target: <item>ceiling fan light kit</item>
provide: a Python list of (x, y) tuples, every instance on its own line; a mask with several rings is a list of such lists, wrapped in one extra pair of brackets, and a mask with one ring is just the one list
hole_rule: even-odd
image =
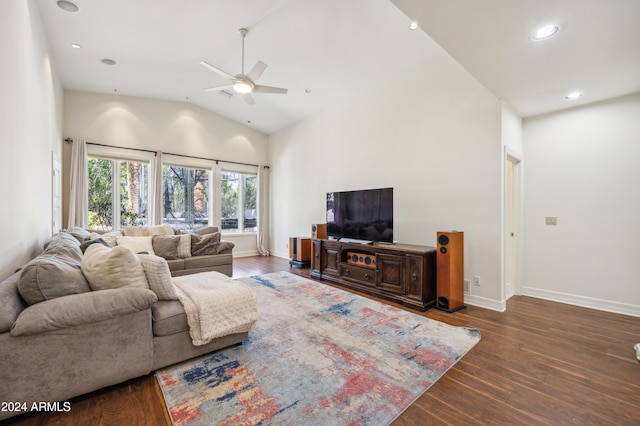
[(247, 28), (240, 28), (239, 32), (242, 38), (242, 56), (241, 73), (234, 76), (204, 61), (199, 62), (201, 65), (229, 80), (231, 83), (221, 86), (217, 86), (204, 89), (206, 91), (223, 91), (231, 88), (237, 93), (241, 95), (244, 100), (249, 104), (255, 103), (250, 93), (261, 93), (286, 94), (288, 89), (269, 86), (257, 85), (256, 83), (267, 67), (265, 63), (258, 61), (247, 75), (244, 72), (244, 40), (248, 32)]

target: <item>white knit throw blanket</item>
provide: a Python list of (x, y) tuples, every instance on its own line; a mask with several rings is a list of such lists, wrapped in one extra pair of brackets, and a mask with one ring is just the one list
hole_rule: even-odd
[(252, 290), (245, 284), (234, 280), (223, 274), (213, 271), (177, 277), (172, 278), (176, 288), (179, 300), (184, 307), (186, 314), (191, 336), (194, 346), (204, 345), (216, 338), (235, 333), (246, 332), (250, 330), (257, 320), (257, 302), (256, 297)]

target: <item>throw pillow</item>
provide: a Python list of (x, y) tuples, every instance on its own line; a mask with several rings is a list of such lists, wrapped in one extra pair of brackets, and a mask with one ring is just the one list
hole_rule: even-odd
[(153, 250), (156, 255), (168, 260), (174, 260), (178, 258), (177, 251), (178, 245), (180, 241), (181, 236), (169, 235), (157, 235), (152, 237), (152, 242)]
[(153, 249), (153, 245), (152, 238), (154, 238), (150, 236), (132, 237), (125, 236), (116, 238), (117, 246), (122, 246), (130, 248), (134, 253), (140, 253), (151, 254), (156, 255)]
[(111, 231), (113, 232), (109, 232), (101, 234), (93, 232), (91, 233), (90, 234), (89, 238), (92, 239), (102, 238), (109, 246), (113, 247), (117, 245), (116, 237), (121, 237), (123, 236), (122, 232), (118, 231)]
[(175, 288), (173, 284), (170, 270), (166, 260), (162, 257), (150, 255), (139, 255), (139, 258), (143, 267), (150, 289), (156, 294), (159, 300), (178, 300), (178, 297)]
[(85, 253), (87, 248), (91, 245), (94, 244), (101, 244), (105, 246), (106, 247), (110, 247), (110, 246), (104, 239), (100, 238), (95, 238), (97, 239), (93, 239), (87, 240), (80, 244), (80, 248), (83, 254), (84, 253)]
[(83, 259), (81, 263), (81, 268), (92, 290), (100, 290), (124, 287), (145, 288), (149, 288), (144, 270), (138, 257), (132, 250), (125, 246), (117, 246), (113, 248), (108, 248), (100, 244), (93, 244), (87, 248)]
[(205, 235), (191, 234), (191, 252), (192, 256), (213, 255), (218, 254), (218, 246), (220, 242), (221, 236), (219, 232), (214, 233)]
[(18, 289), (23, 299), (30, 305), (44, 301), (72, 294), (84, 293), (90, 291), (89, 285), (81, 270), (82, 253), (74, 237), (70, 237), (73, 242), (63, 239), (56, 241), (52, 241), (44, 252), (32, 260), (22, 269)]
[(178, 236), (180, 239), (177, 248), (177, 257), (180, 259), (187, 258), (191, 256), (191, 234), (183, 234)]
[(147, 226), (125, 226), (123, 230), (125, 236), (143, 236), (166, 235), (174, 235), (174, 231), (170, 224), (164, 224), (163, 225)]

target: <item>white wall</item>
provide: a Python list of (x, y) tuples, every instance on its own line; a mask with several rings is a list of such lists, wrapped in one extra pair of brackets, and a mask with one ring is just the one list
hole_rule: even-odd
[(501, 131), (502, 135), (503, 145), (510, 151), (523, 157), (524, 150), (522, 121), (521, 117), (513, 111), (513, 109), (503, 102), (502, 107)]
[[(502, 259), (503, 281), (505, 286), (501, 299), (506, 299), (509, 294), (522, 294), (522, 281), (524, 273), (524, 238), (526, 238), (523, 221), (524, 213), (523, 197), (524, 189), (524, 150), (522, 118), (506, 103), (502, 101), (501, 129), (502, 143), (504, 148), (502, 154), (502, 184), (503, 201), (501, 211), (503, 212)], [(512, 178), (513, 192), (507, 195), (505, 169), (509, 156), (517, 162)], [(511, 281), (506, 275), (508, 269), (506, 264), (509, 263), (514, 270), (510, 271), (512, 280), (510, 293), (506, 288), (506, 282)], [(510, 223), (505, 216), (506, 211), (511, 211), (512, 218)], [(508, 236), (512, 231), (515, 236)]]
[[(640, 93), (565, 111), (524, 120), (524, 140), (526, 163), (525, 198), (525, 283), (524, 294), (600, 309), (640, 316), (640, 166)], [(557, 226), (545, 226), (545, 216), (557, 216)]]
[(270, 137), (272, 245), (272, 253), (282, 257), (288, 257), (287, 245), (289, 236), (310, 235), (310, 223), (325, 223), (325, 192), (382, 187), (394, 187), (394, 239), (403, 243), (436, 246), (436, 232), (457, 229), (465, 232), (465, 277), (481, 276), (481, 287), (472, 286), (467, 302), (497, 309), (503, 309), (501, 297), (501, 103), (451, 58), (444, 56), (421, 66), (399, 79), (344, 102), (275, 134)]
[[(265, 134), (189, 103), (159, 100), (108, 94), (65, 91), (64, 108), (64, 137), (81, 138), (91, 142), (122, 147), (154, 150), (160, 150), (166, 153), (185, 155), (254, 164), (266, 164), (268, 157), (268, 138)], [(235, 242), (234, 256), (258, 254), (255, 235), (247, 236), (235, 236), (227, 233), (224, 238)], [(65, 172), (67, 171), (70, 158), (70, 146), (65, 143)], [(65, 207), (68, 203), (69, 174), (65, 173)], [(65, 208), (64, 223), (66, 223), (67, 212)]]
[(63, 93), (59, 80), (50, 61), (48, 44), (45, 38), (38, 10), (34, 1), (3, 1), (3, 9), (0, 15), (0, 54), (4, 59), (0, 68), (0, 124), (3, 134), (0, 144), (0, 174), (2, 207), (0, 213), (3, 237), (0, 241), (0, 280), (6, 277), (40, 251), (42, 243), (49, 237), (52, 229), (52, 187), (51, 166), (53, 157), (60, 159), (61, 154), (62, 102)]

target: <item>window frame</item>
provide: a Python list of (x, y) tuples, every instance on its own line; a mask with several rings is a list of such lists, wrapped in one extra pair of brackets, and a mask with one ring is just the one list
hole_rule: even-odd
[[(220, 226), (221, 231), (223, 235), (238, 236), (248, 236), (257, 235), (257, 222), (254, 230), (248, 231), (245, 228), (245, 213), (246, 177), (251, 176), (256, 178), (256, 186), (259, 184), (257, 183), (258, 175), (256, 167), (231, 164), (228, 166), (222, 166), (220, 172), (220, 181), (219, 185), (221, 194), (222, 190), (222, 182), (223, 184), (222, 174), (226, 172), (229, 173), (234, 173), (239, 175), (238, 184), (238, 227), (237, 231), (231, 231), (225, 230)], [(256, 200), (256, 218), (258, 215), (259, 207)], [(220, 203), (222, 204), (222, 195), (220, 197)], [(222, 206), (220, 204), (220, 213), (222, 210)], [(221, 214), (221, 225), (222, 223), (222, 212)], [(256, 189), (256, 199), (257, 197), (257, 187)]]
[[(87, 144), (87, 160), (90, 158), (97, 158), (112, 161), (112, 173), (117, 173), (116, 176), (119, 176), (119, 167), (121, 162), (136, 162), (146, 164), (148, 168), (148, 172), (146, 177), (147, 193), (147, 213), (146, 217), (147, 225), (153, 216), (151, 210), (153, 207), (153, 188), (155, 184), (151, 178), (154, 174), (155, 152), (150, 152), (133, 150), (93, 144)], [(112, 207), (113, 215), (112, 219), (113, 225), (116, 229), (121, 229), (120, 198), (120, 185), (114, 183), (112, 190)]]

